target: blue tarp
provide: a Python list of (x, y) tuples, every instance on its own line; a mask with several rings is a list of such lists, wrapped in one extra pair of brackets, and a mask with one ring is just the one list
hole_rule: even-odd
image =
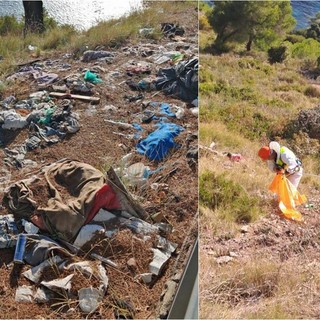
[(165, 115), (172, 117), (175, 117), (175, 114), (171, 112), (170, 105), (166, 103), (161, 103), (160, 108), (161, 112), (159, 113)]
[(151, 160), (162, 161), (166, 156), (171, 148), (174, 148), (178, 146), (174, 141), (174, 139), (177, 135), (185, 129), (173, 123), (160, 123), (156, 125), (158, 129), (148, 135), (148, 137), (140, 141), (137, 145), (137, 152), (145, 155)]

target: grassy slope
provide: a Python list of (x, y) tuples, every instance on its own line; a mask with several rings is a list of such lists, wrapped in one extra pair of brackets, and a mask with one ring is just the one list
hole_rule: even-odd
[[(316, 157), (305, 154), (303, 145), (312, 142), (304, 136), (286, 140), (282, 137), (283, 129), (302, 109), (315, 107), (318, 103), (317, 92), (312, 96), (308, 95), (309, 82), (298, 72), (304, 62), (292, 59), (283, 64), (270, 65), (265, 54), (256, 52), (249, 55), (240, 52), (216, 56), (204, 53), (200, 55), (201, 67), (200, 75), (201, 79), (200, 92), (201, 101), (200, 120), (200, 144), (208, 146), (215, 141), (217, 154), (205, 151), (201, 152), (199, 173), (200, 179), (200, 217), (202, 248), (200, 256), (203, 279), (200, 286), (202, 318), (287, 318), (319, 316), (319, 310), (314, 307), (319, 295), (320, 285), (319, 279), (312, 267), (308, 268), (303, 264), (313, 258), (305, 252), (284, 262), (275, 255), (259, 247), (255, 248), (249, 247), (246, 258), (239, 258), (229, 265), (218, 266), (214, 258), (228, 253), (218, 252), (218, 241), (225, 242), (229, 239), (245, 243), (246, 238), (241, 238), (240, 229), (242, 225), (237, 222), (238, 209), (247, 212), (246, 220), (250, 220), (253, 226), (260, 226), (261, 222), (270, 219), (270, 214), (274, 209), (274, 202), (268, 188), (273, 176), (257, 156), (257, 149), (274, 138), (289, 146), (301, 145), (299, 155), (303, 160), (305, 172), (319, 175), (319, 161)], [(319, 198), (320, 178), (304, 175), (299, 189), (312, 199)], [(241, 153), (246, 159), (239, 163), (231, 163), (222, 152)], [(211, 31), (200, 31), (200, 46), (204, 47), (214, 36)], [(277, 217), (272, 219), (275, 225), (284, 223)], [(285, 226), (290, 229), (291, 222), (285, 222)], [(306, 277), (311, 277), (313, 281), (306, 281)], [(252, 290), (258, 290), (259, 294), (255, 294)], [(319, 243), (317, 236), (314, 243)]]
[[(182, 8), (186, 6), (194, 7), (194, 1), (173, 2), (153, 1), (147, 3), (148, 7), (142, 11), (133, 11), (127, 16), (102, 22), (86, 31), (82, 32), (78, 32), (72, 27), (66, 25), (62, 26), (54, 26), (48, 29), (44, 34), (40, 35), (30, 34), (23, 38), (21, 27), (13, 27), (15, 31), (7, 35), (1, 36), (0, 47), (0, 55), (4, 58), (0, 63), (0, 76), (12, 71), (16, 64), (26, 60), (30, 60), (30, 54), (34, 57), (42, 57), (51, 54), (57, 54), (57, 50), (64, 52), (68, 51), (79, 54), (88, 49), (93, 49), (98, 46), (113, 47), (118, 47), (124, 44), (129, 38), (131, 42), (141, 39), (138, 29), (145, 28), (154, 28), (154, 32), (147, 37), (157, 39), (161, 37), (160, 27), (160, 23), (167, 21), (175, 22), (174, 17), (180, 13)], [(27, 49), (30, 44), (38, 49), (32, 52)]]

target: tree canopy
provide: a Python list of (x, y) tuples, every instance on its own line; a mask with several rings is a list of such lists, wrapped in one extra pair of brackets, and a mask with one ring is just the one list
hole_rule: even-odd
[(295, 20), (292, 15), (292, 9), (289, 1), (216, 1), (211, 13), (208, 18), (211, 25), (217, 36), (215, 43), (216, 47), (221, 47), (230, 42), (246, 43), (247, 50), (250, 51), (253, 43), (261, 47), (265, 47), (295, 27)]
[(317, 13), (316, 16), (310, 19), (310, 26), (306, 31), (306, 37), (308, 38), (312, 38), (318, 41), (320, 41), (320, 13)]

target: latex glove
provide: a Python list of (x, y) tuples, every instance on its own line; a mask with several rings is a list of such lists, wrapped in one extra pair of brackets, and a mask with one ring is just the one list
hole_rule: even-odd
[(279, 174), (284, 174), (285, 172), (286, 171), (282, 168), (276, 168), (276, 173)]

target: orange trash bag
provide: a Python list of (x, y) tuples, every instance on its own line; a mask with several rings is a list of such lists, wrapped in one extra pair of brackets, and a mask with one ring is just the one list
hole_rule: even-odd
[(296, 210), (296, 206), (300, 205), (306, 202), (307, 200), (305, 195), (301, 195), (288, 179), (283, 175), (277, 174), (269, 187), (270, 191), (275, 193), (278, 195), (279, 207), (285, 218), (297, 221), (303, 221), (302, 216), (300, 212)]

